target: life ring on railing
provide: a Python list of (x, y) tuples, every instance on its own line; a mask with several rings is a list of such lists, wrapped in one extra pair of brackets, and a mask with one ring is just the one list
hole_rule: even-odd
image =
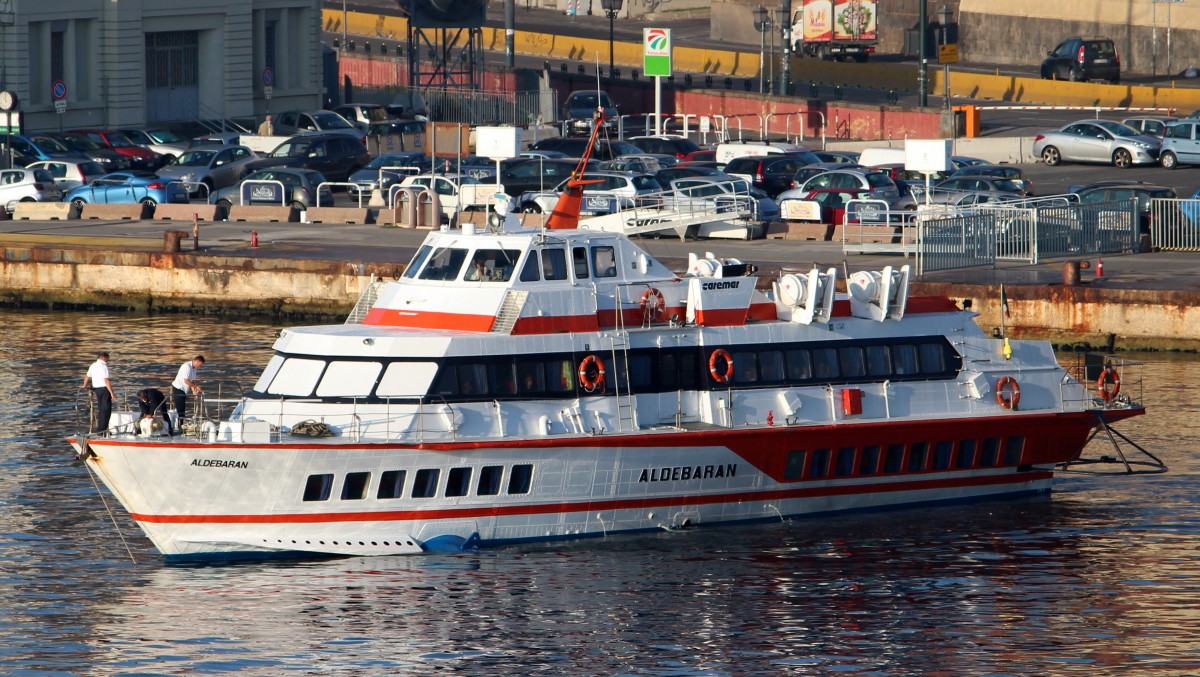
[[(718, 348), (711, 353), (708, 364), (711, 377), (718, 383), (726, 383), (733, 377), (734, 367), (733, 359), (729, 352), (722, 348)], [(718, 361), (722, 359), (725, 363), (725, 367), (723, 371), (718, 369)]]
[(1103, 400), (1106, 404), (1111, 402), (1120, 393), (1121, 385), (1120, 377), (1118, 372), (1115, 367), (1108, 366), (1103, 369), (1096, 382), (1098, 390)]
[(641, 309), (644, 317), (651, 321), (661, 319), (665, 312), (665, 300), (662, 293), (656, 288), (650, 287), (644, 291), (641, 297)]
[(1017, 410), (1020, 398), (1020, 387), (1018, 382), (1011, 376), (1004, 376), (997, 382), (996, 389), (996, 400), (1003, 408)]
[(590, 393), (599, 390), (603, 392), (605, 380), (605, 371), (603, 361), (594, 355), (587, 355), (580, 363), (578, 375), (580, 383), (584, 390)]

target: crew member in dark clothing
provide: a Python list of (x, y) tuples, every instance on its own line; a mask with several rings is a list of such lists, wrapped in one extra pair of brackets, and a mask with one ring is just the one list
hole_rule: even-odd
[(142, 417), (152, 419), (157, 415), (161, 415), (168, 435), (174, 435), (166, 404), (166, 398), (161, 391), (155, 388), (146, 388), (137, 392), (137, 398)]

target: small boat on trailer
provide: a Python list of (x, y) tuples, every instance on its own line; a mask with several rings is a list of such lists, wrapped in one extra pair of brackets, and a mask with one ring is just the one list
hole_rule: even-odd
[(373, 283), (346, 324), (283, 329), (264, 373), (224, 418), (195, 425), (179, 438), (120, 422), (105, 435), (70, 438), (78, 454), (168, 559), (219, 559), (306, 555), (394, 555), (664, 529), (770, 521), (837, 512), (953, 502), (1049, 492), (1057, 466), (1077, 462), (1094, 431), (1145, 412), (1109, 362), (1100, 378), (1084, 379), (1061, 367), (1050, 344), (985, 336), (971, 313), (945, 298), (910, 297), (908, 266), (853, 273), (841, 286), (835, 268), (761, 279), (753, 266), (735, 260), (693, 256), (686, 271), (676, 274), (624, 235), (573, 228), (570, 194), (565, 194), (546, 228), (526, 228), (505, 212), (487, 229), (446, 227), (430, 233), (399, 280)]

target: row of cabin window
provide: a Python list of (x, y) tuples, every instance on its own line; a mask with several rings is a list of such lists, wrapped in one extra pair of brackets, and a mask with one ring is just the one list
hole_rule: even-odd
[[(584, 355), (543, 359), (498, 358), (483, 362), (448, 362), (439, 366), (433, 362), (391, 362), (384, 371), (384, 363), (364, 360), (331, 361), (275, 355), (253, 389), (271, 396), (382, 398), (419, 398), (428, 395), (422, 387), (436, 376), (432, 393), (445, 397), (516, 397), (575, 396), (579, 365)], [(944, 377), (958, 368), (957, 356), (944, 340), (932, 340), (920, 343), (846, 344), (807, 348), (765, 347), (755, 350), (733, 350), (734, 374), (726, 386), (788, 385), (887, 379)], [(616, 383), (635, 392), (665, 392), (694, 389), (713, 383), (706, 364), (713, 349), (680, 348), (628, 353), (630, 381), (626, 380), (625, 359), (611, 360), (611, 352), (596, 354), (605, 365), (607, 391)]]
[(1014, 466), (1020, 463), (1025, 441), (1023, 437), (996, 438), (990, 437), (982, 440), (970, 439), (937, 441), (932, 446), (926, 442), (917, 442), (907, 445), (900, 443), (834, 449), (794, 450), (788, 453), (784, 470), (784, 481), (867, 476), (1003, 466)]
[[(474, 467), (458, 467), (448, 470), (445, 486), (440, 485), (441, 468), (420, 469), (414, 472), (409, 495), (413, 498), (433, 498), (439, 496), (439, 488), (443, 489), (442, 495), (446, 497), (464, 497), (470, 495)], [(375, 490), (375, 498), (382, 500), (403, 498), (409, 472), (405, 470), (390, 470), (380, 473), (379, 483)], [(372, 472), (350, 472), (343, 478), (340, 496), (341, 500), (365, 500), (370, 496)], [(495, 465), (479, 467), (478, 479), (475, 488), (475, 496), (498, 496), (501, 492), (504, 466)], [(333, 492), (334, 474), (311, 474), (306, 481), (303, 498), (306, 502), (329, 500)], [(530, 493), (533, 466), (529, 464), (519, 464), (511, 467), (509, 474), (506, 494), (511, 495), (522, 495)]]
[[(459, 247), (443, 247), (435, 249), (423, 244), (405, 271), (404, 278), (437, 281), (452, 281), (460, 279), (466, 281), (509, 282), (521, 255), (521, 250), (484, 248), (472, 250)], [(558, 246), (529, 251), (518, 279), (524, 282), (568, 280), (568, 269), (576, 280), (583, 280), (592, 275), (597, 278), (614, 278), (617, 274), (615, 247), (609, 245), (596, 245), (588, 247), (572, 247), (570, 252), (571, 264), (569, 269), (566, 250)], [(469, 260), (472, 265), (464, 265)]]

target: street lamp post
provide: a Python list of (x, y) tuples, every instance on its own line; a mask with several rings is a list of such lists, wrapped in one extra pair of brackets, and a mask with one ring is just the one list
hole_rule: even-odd
[(781, 45), (780, 54), (781, 58), (779, 94), (786, 96), (790, 82), (790, 9), (788, 0), (783, 0), (783, 5), (775, 10), (777, 18), (777, 23), (781, 31)]
[(918, 106), (923, 107), (928, 106), (927, 76), (927, 63), (926, 36), (928, 19), (927, 14), (926, 0), (919, 0), (918, 39), (918, 55), (919, 62), (918, 83), (919, 87)]
[(601, 5), (609, 20), (610, 28), (609, 34), (610, 54), (610, 61), (609, 76), (612, 77), (614, 65), (614, 19), (621, 10), (623, 5), (623, 0), (601, 0)]
[(769, 14), (767, 9), (763, 5), (759, 5), (753, 10), (754, 22), (755, 27), (760, 33), (760, 85), (759, 89), (760, 93), (765, 93), (765, 42), (766, 32), (770, 24)]
[[(941, 35), (940, 44), (944, 46), (948, 43), (950, 24), (951, 26), (952, 12), (945, 4), (938, 10), (937, 14)], [(951, 108), (950, 89), (950, 66), (947, 62), (943, 67), (944, 102), (946, 110)]]

